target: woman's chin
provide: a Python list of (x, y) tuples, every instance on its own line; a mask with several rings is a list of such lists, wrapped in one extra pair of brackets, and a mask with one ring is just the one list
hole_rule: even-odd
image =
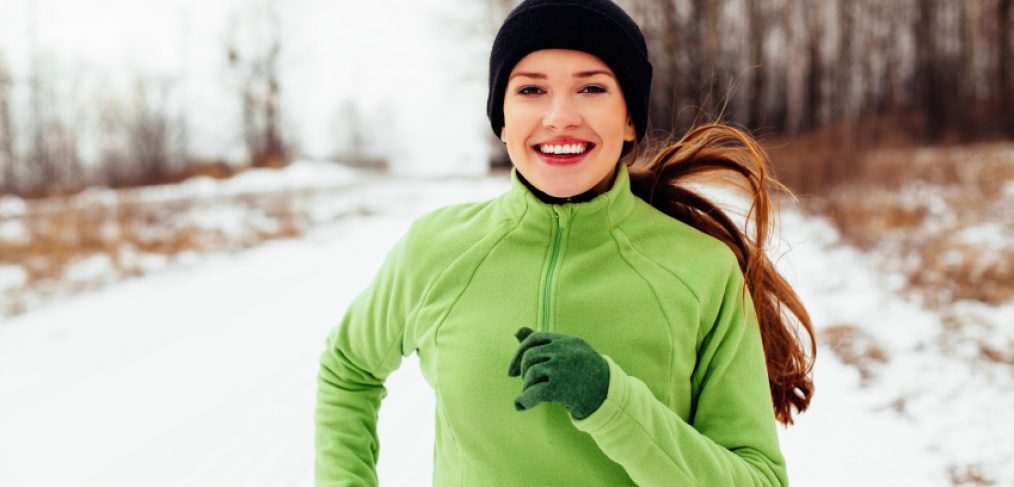
[(548, 195), (559, 198), (565, 198), (579, 195), (591, 188), (585, 188), (569, 184), (546, 184), (544, 188), (540, 187), (539, 189)]
[(582, 178), (581, 171), (561, 171), (557, 168), (550, 167), (548, 171), (543, 168), (535, 167), (533, 177), (526, 177), (530, 183), (544, 193), (551, 196), (559, 198), (564, 198), (579, 195), (591, 189), (594, 185), (592, 181), (584, 181), (587, 177)]

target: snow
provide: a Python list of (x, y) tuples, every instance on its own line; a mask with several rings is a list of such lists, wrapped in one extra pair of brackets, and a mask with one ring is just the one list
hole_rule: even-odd
[(74, 263), (65, 272), (64, 277), (69, 280), (74, 281), (79, 281), (100, 279), (107, 275), (111, 266), (110, 259), (104, 254), (93, 254)]
[(7, 216), (14, 216), (23, 214), (26, 208), (25, 202), (20, 198), (10, 195), (0, 195), (0, 216), (6, 217)]
[(28, 232), (21, 221), (4, 220), (0, 220), (0, 240), (25, 245), (28, 241)]
[(963, 229), (956, 237), (960, 241), (965, 244), (975, 246), (981, 249), (1002, 250), (1014, 245), (1014, 236), (1011, 232), (998, 222), (989, 222)]
[[(430, 193), (441, 190), (441, 186), (430, 186), (424, 178), (381, 177), (377, 172), (357, 170), (332, 161), (299, 160), (281, 169), (249, 169), (232, 178), (221, 180), (205, 177), (191, 179), (182, 183), (115, 190), (94, 186), (74, 196), (33, 200), (28, 204), (15, 197), (5, 197), (7, 207), (23, 209), (0, 219), (0, 237), (4, 243), (25, 247), (33, 237), (28, 230), (45, 231), (50, 216), (59, 216), (70, 209), (97, 221), (97, 236), (103, 237), (105, 246), (100, 254), (70, 256), (66, 275), (57, 280), (46, 276), (59, 276), (61, 268), (48, 269), (47, 255), (38, 251), (32, 252), (39, 279), (26, 284), (23, 279), (0, 279), (0, 315), (32, 308), (44, 300), (160, 269), (170, 262), (190, 260), (189, 254), (159, 255), (168, 248), (180, 249), (192, 245), (201, 251), (237, 251), (260, 242), (266, 235), (285, 236), (299, 233), (311, 226), (329, 223), (354, 214), (371, 214), (389, 211), (407, 211), (436, 197)], [(124, 223), (117, 216), (132, 212), (137, 216)]]
[[(797, 426), (783, 432), (787, 455), (800, 461), (837, 462), (843, 459), (864, 458), (845, 475), (811, 472), (816, 476), (800, 485), (951, 485), (946, 477), (952, 465), (961, 473), (967, 468), (978, 470), (1001, 485), (1014, 485), (1014, 445), (1003, 436), (1014, 422), (1014, 376), (1010, 364), (987, 362), (978, 356), (978, 343), (992, 343), (1002, 350), (1014, 351), (1009, 325), (1014, 323), (1014, 303), (994, 308), (979, 303), (959, 302), (953, 312), (968, 317), (980, 317), (959, 333), (946, 330), (940, 316), (919, 305), (918, 301), (902, 299), (893, 293), (897, 286), (873, 269), (860, 252), (835, 243), (829, 223), (792, 212), (783, 213), (784, 238), (796, 244), (777, 266), (799, 293), (819, 332), (834, 324), (856, 324), (888, 352), (887, 363), (877, 367), (872, 384), (861, 385), (841, 375), (840, 364), (825, 345), (819, 349), (815, 374), (816, 393), (812, 412), (802, 415)], [(809, 458), (815, 444), (798, 440), (812, 434), (826, 459)], [(820, 418), (831, 411), (819, 409), (829, 401), (835, 417)], [(957, 336), (964, 348), (947, 347)], [(796, 467), (806, 473), (810, 465)], [(968, 334), (979, 330), (978, 338)], [(828, 445), (828, 435), (836, 440)], [(811, 233), (811, 227), (824, 227)]]
[(28, 277), (27, 273), (21, 266), (13, 265), (0, 265), (0, 290), (11, 288), (18, 286), (20, 286), (26, 282)]
[(304, 160), (295, 161), (281, 169), (263, 168), (245, 170), (231, 178), (219, 180), (206, 176), (195, 177), (178, 184), (155, 185), (123, 190), (114, 190), (102, 187), (90, 187), (75, 197), (80, 206), (109, 205), (115, 204), (118, 199), (125, 197), (141, 199), (147, 202), (161, 202), (208, 198), (218, 198), (251, 194), (258, 195), (267, 193), (300, 190), (310, 191), (317, 190), (338, 189), (349, 186), (367, 178), (364, 174), (334, 161)]
[[(299, 239), (272, 241), (240, 253), (191, 254), (150, 264), (160, 271), (36, 305), (29, 312), (0, 322), (0, 486), (309, 485), (313, 476), (313, 417), (317, 361), (327, 333), (340, 319), (346, 305), (367, 284), (391, 245), (420, 213), (452, 203), (490, 198), (509, 187), (505, 177), (449, 180), (380, 179), (353, 177), (355, 185), (313, 200), (313, 210), (340, 218), (321, 221)], [(777, 429), (793, 486), (952, 486), (952, 479), (978, 471), (999, 485), (1014, 485), (1014, 446), (1007, 436), (1014, 419), (1014, 380), (1010, 365), (981, 359), (979, 345), (985, 341), (1008, 353), (1014, 349), (1014, 304), (996, 307), (962, 302), (951, 311), (968, 322), (957, 335), (940, 315), (895, 294), (897, 277), (878, 271), (863, 253), (842, 244), (828, 221), (804, 215), (785, 204), (772, 258), (807, 306), (820, 338), (814, 377), (817, 391), (809, 410), (796, 418), (796, 425)], [(389, 394), (380, 411), (381, 454), (378, 469), (381, 485), (421, 485), (432, 476), (434, 396), (420, 374), (416, 357), (409, 357), (387, 382)], [(843, 323), (857, 327), (886, 352), (886, 362), (869, 364), (871, 379), (863, 381), (857, 368), (840, 360), (823, 337), (826, 330)], [(93, 259), (76, 264), (74, 272), (98, 274), (109, 264)], [(247, 178), (244, 191), (267, 191), (271, 184), (260, 176)], [(202, 192), (240, 191), (224, 182), (214, 182)], [(0, 279), (18, 280), (16, 272), (4, 267)], [(219, 226), (239, 216), (222, 214)]]
[[(89, 294), (71, 297), (0, 323), (0, 485), (306, 485), (312, 478), (312, 415), (317, 361), (327, 331), (337, 322), (345, 305), (374, 272), (387, 249), (411, 221), (404, 215), (383, 218), (354, 216), (300, 240), (271, 242), (239, 255), (206, 258), (141, 279), (130, 280)], [(460, 196), (488, 190), (491, 183), (464, 182), (442, 184), (441, 192)], [(416, 212), (441, 203), (448, 198), (433, 194)], [(412, 415), (422, 411), (410, 400)], [(61, 468), (50, 468), (51, 461), (59, 461)]]

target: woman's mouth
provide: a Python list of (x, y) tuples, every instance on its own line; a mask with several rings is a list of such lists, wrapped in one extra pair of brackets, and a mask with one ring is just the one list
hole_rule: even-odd
[(593, 149), (595, 145), (589, 142), (579, 142), (581, 143), (559, 144), (538, 144), (532, 147), (542, 160), (548, 164), (553, 165), (566, 165), (575, 164), (583, 160)]

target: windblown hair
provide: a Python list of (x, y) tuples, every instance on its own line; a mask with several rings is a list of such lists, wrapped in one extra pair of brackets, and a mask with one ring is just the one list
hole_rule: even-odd
[[(772, 188), (794, 198), (793, 192), (774, 178), (766, 152), (752, 136), (737, 128), (721, 123), (709, 123), (692, 128), (680, 140), (648, 153), (638, 161), (638, 143), (629, 143), (624, 153), (633, 192), (657, 209), (722, 241), (735, 253), (753, 301), (761, 332), (776, 420), (786, 425), (793, 425), (792, 408), (799, 412), (806, 411), (813, 394), (814, 386), (810, 377), (816, 353), (815, 336), (810, 318), (800, 299), (765, 254), (765, 244), (772, 228), (772, 200), (768, 190)], [(716, 183), (750, 195), (752, 202), (743, 228), (753, 232), (739, 229), (730, 217), (713, 202), (687, 187), (687, 183)], [(784, 308), (792, 313), (809, 336), (809, 358), (796, 327), (783, 313)]]

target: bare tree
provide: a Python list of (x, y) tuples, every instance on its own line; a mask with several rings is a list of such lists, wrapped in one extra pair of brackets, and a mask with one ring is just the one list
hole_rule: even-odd
[(802, 1), (807, 37), (807, 43), (806, 47), (807, 57), (806, 100), (803, 127), (812, 128), (820, 125), (820, 113), (824, 95), (823, 89), (824, 73), (824, 63), (821, 50), (823, 38), (825, 30), (821, 16), (820, 6), (806, 0)]
[(913, 82), (919, 100), (923, 105), (929, 116), (927, 123), (926, 136), (931, 139), (939, 137), (942, 132), (940, 121), (942, 115), (941, 102), (936, 96), (939, 89), (938, 70), (936, 66), (934, 26), (936, 5), (934, 0), (917, 0), (917, 13), (914, 17), (915, 24), (913, 28), (916, 43), (915, 56), (916, 70)]
[(105, 98), (98, 107), (99, 113), (99, 127), (101, 135), (100, 145), (99, 178), (101, 182), (115, 188), (140, 184), (141, 179), (138, 168), (129, 164), (129, 147), (124, 126), (125, 117), (122, 109), (117, 100), (110, 98)]
[(767, 35), (769, 13), (763, 0), (747, 0), (747, 20), (749, 27), (748, 35), (750, 40), (750, 60), (752, 70), (750, 96), (747, 107), (748, 115), (747, 127), (753, 129), (760, 128), (764, 118), (762, 112), (767, 79), (764, 47)]
[(0, 166), (2, 170), (3, 183), (2, 188), (4, 194), (20, 194), (20, 188), (18, 175), (19, 171), (19, 162), (16, 156), (14, 147), (15, 135), (15, 129), (11, 115), (11, 94), (13, 81), (4, 61), (0, 57)]
[(139, 168), (142, 184), (155, 184), (167, 182), (171, 173), (173, 152), (172, 144), (171, 122), (167, 112), (166, 104), (168, 85), (163, 82), (153, 90), (146, 82), (139, 79), (135, 81), (134, 104), (133, 112), (124, 127), (128, 136), (130, 158)]
[[(649, 111), (649, 126), (652, 131), (670, 132), (680, 125), (682, 113), (676, 108), (688, 100), (684, 98), (686, 78), (679, 76), (682, 50), (681, 25), (675, 2), (661, 2), (650, 0), (635, 0), (632, 5), (632, 12), (643, 28), (653, 69), (653, 90), (651, 94), (651, 107)], [(690, 124), (689, 119), (681, 125)]]
[(83, 172), (79, 149), (80, 134), (78, 129), (79, 125), (73, 122), (75, 111), (73, 94), (58, 92), (53, 74), (35, 69), (31, 77), (30, 86), (30, 96), (32, 101), (28, 151), (23, 165), (31, 170), (26, 177), (28, 185), (24, 192), (29, 196), (51, 195), (70, 192), (80, 189), (82, 183), (81, 176)]
[[(227, 47), (227, 60), (239, 76), (244, 141), (251, 159), (251, 164), (256, 167), (285, 165), (288, 161), (288, 147), (282, 136), (281, 91), (279, 60), (282, 47), (280, 20), (276, 1), (272, 0), (263, 5), (262, 20), (268, 24), (268, 38), (254, 40), (255, 46), (241, 46), (234, 35)], [(240, 27), (234, 24), (233, 29)]]
[(1012, 0), (998, 0), (996, 14), (998, 25), (996, 47), (996, 85), (995, 89), (998, 94), (1001, 109), (1001, 116), (1006, 118), (1006, 132), (1007, 136), (1014, 138), (1014, 108), (1014, 86), (1011, 73), (1012, 69), (1011, 58), (1014, 54), (1011, 49), (1012, 35), (1014, 31), (1014, 8), (1012, 8)]
[(684, 71), (696, 74), (696, 85), (694, 90), (697, 95), (701, 112), (706, 115), (717, 115), (722, 95), (723, 77), (720, 71), (720, 62), (721, 40), (718, 30), (718, 20), (720, 3), (712, 0), (692, 0), (692, 13), (688, 23), (690, 63), (697, 69)]
[(856, 46), (853, 39), (855, 27), (856, 7), (861, 5), (858, 0), (836, 0), (837, 4), (838, 30), (838, 50), (834, 73), (835, 95), (832, 99), (832, 118), (838, 120), (846, 119), (850, 115), (849, 105), (855, 62), (853, 55)]

